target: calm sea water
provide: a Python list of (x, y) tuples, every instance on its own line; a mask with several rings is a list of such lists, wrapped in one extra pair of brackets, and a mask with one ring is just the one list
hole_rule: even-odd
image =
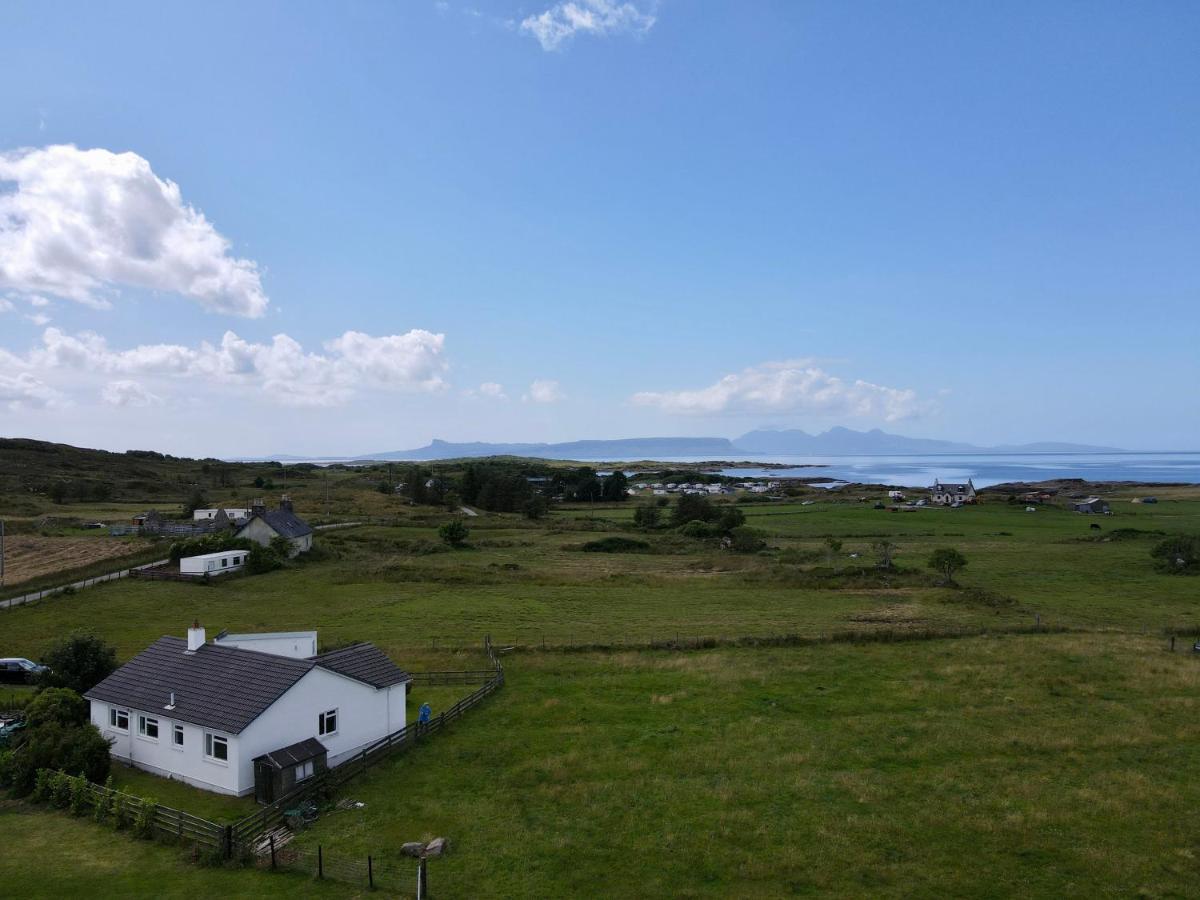
[[(971, 454), (821, 457), (779, 456), (754, 456), (754, 462), (793, 464), (795, 469), (740, 468), (724, 470), (725, 474), (752, 478), (776, 476), (817, 477), (829, 476), (831, 480), (923, 487), (932, 483), (935, 478), (950, 480), (972, 478), (977, 488), (1013, 481), (1037, 481), (1061, 478), (1081, 478), (1093, 481), (1128, 481), (1174, 483), (1200, 483), (1200, 453), (1055, 454)], [(695, 458), (677, 458), (671, 461), (702, 461)]]

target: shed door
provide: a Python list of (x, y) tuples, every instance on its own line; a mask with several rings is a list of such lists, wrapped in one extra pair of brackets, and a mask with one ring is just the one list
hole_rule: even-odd
[(275, 796), (274, 786), (275, 770), (264, 761), (255, 761), (254, 767), (255, 771), (255, 800), (261, 804), (269, 804), (274, 802)]

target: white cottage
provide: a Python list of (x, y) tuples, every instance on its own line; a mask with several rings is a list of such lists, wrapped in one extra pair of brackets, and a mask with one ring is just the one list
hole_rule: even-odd
[[(111, 755), (128, 764), (217, 793), (244, 795), (256, 789), (256, 770), (296, 757), (298, 746), (308, 755), (287, 773), (292, 784), (312, 775), (314, 757), (331, 767), (406, 725), (405, 700), (411, 677), (368, 642), (305, 658), (247, 649), (252, 636), (240, 635), (206, 644), (204, 629), (195, 623), (185, 639), (164, 636), (85, 694), (91, 705), (91, 720), (112, 743)], [(269, 786), (259, 785), (259, 800), (273, 800)]]
[(931, 488), (930, 502), (939, 505), (950, 505), (956, 503), (962, 504), (967, 503), (975, 503), (977, 498), (972, 478), (965, 483), (942, 483), (939, 478)]

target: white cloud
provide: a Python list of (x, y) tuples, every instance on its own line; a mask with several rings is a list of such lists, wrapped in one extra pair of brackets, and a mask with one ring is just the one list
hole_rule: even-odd
[(630, 2), (615, 2), (611, 0), (564, 0), (538, 14), (529, 16), (520, 22), (520, 29), (533, 35), (547, 52), (557, 50), (579, 33), (603, 36), (618, 34), (631, 34), (639, 37), (647, 34), (656, 22), (653, 3), (646, 13)]
[(177, 293), (194, 300), (209, 311), (252, 317), (264, 315), (269, 302), (263, 291), (257, 263), (230, 255), (230, 244), (199, 211), (183, 202), (179, 185), (156, 176), (147, 160), (131, 152), (117, 154), (103, 149), (81, 150), (69, 144), (0, 153), (0, 188), (10, 181), (16, 189), (0, 191), (0, 288), (24, 294), (46, 293), (98, 307), (109, 306), (108, 296), (117, 288), (130, 287)]
[(162, 398), (145, 389), (140, 383), (130, 380), (110, 381), (101, 392), (101, 398), (105, 404), (121, 407), (144, 407), (162, 404)]
[(19, 372), (15, 375), (0, 371), (0, 404), (14, 411), (24, 409), (63, 405), (65, 398), (63, 394), (36, 378), (28, 372)]
[(0, 298), (0, 313), (8, 312), (12, 312), (15, 307), (11, 300), (1, 297)]
[(24, 317), (34, 324), (40, 327), (47, 325), (51, 321), (51, 317), (43, 313), (35, 313), (33, 314), (28, 314)]
[(532, 382), (527, 393), (522, 396), (522, 401), (543, 404), (550, 404), (565, 399), (566, 395), (561, 389), (558, 380), (539, 379)]
[(326, 353), (309, 352), (287, 334), (278, 334), (268, 344), (248, 341), (228, 330), (218, 346), (205, 342), (195, 347), (173, 344), (140, 345), (126, 350), (111, 350), (106, 339), (90, 331), (73, 335), (53, 327), (44, 330), (41, 344), (22, 358), (8, 355), (20, 367), (47, 379), (55, 373), (81, 371), (111, 375), (193, 380), (261, 389), (269, 398), (290, 406), (333, 406), (344, 402), (362, 388), (396, 391), (432, 392), (445, 388), (444, 335), (416, 329), (405, 334), (376, 337), (351, 330), (326, 344)]
[(802, 413), (877, 418), (892, 421), (913, 417), (927, 410), (928, 406), (912, 390), (887, 387), (861, 380), (847, 381), (826, 372), (805, 360), (764, 363), (724, 377), (710, 386), (693, 390), (639, 392), (632, 397), (633, 404), (656, 407), (668, 413), (709, 415), (728, 413)]
[(479, 386), (478, 391), (481, 396), (501, 400), (506, 400), (507, 396), (504, 391), (502, 385), (494, 382), (485, 382)]

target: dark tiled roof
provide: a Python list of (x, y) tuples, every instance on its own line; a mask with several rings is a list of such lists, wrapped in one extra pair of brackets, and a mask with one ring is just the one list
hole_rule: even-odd
[[(234, 734), (238, 734), (315, 666), (315, 662), (206, 643), (194, 653), (186, 653), (187, 641), (180, 638), (163, 636), (85, 694), (88, 699), (118, 704), (147, 712), (160, 711), (164, 717)], [(173, 691), (175, 695), (175, 709), (164, 710)]]
[(315, 738), (309, 738), (292, 745), (266, 753), (254, 760), (265, 759), (277, 768), (280, 769), (296, 765), (326, 753), (326, 748)]
[(363, 682), (377, 688), (384, 688), (411, 680), (411, 676), (393, 663), (390, 658), (370, 642), (364, 642), (316, 656), (312, 660), (321, 667)]
[(968, 483), (952, 483), (935, 481), (934, 489), (940, 488), (944, 490), (951, 490), (955, 492), (965, 492), (972, 486)]
[(295, 515), (291, 510), (282, 509), (270, 510), (252, 515), (249, 519), (243, 521), (247, 524), (255, 518), (260, 518), (278, 534), (289, 539), (301, 537), (312, 533), (312, 528), (306, 522)]

